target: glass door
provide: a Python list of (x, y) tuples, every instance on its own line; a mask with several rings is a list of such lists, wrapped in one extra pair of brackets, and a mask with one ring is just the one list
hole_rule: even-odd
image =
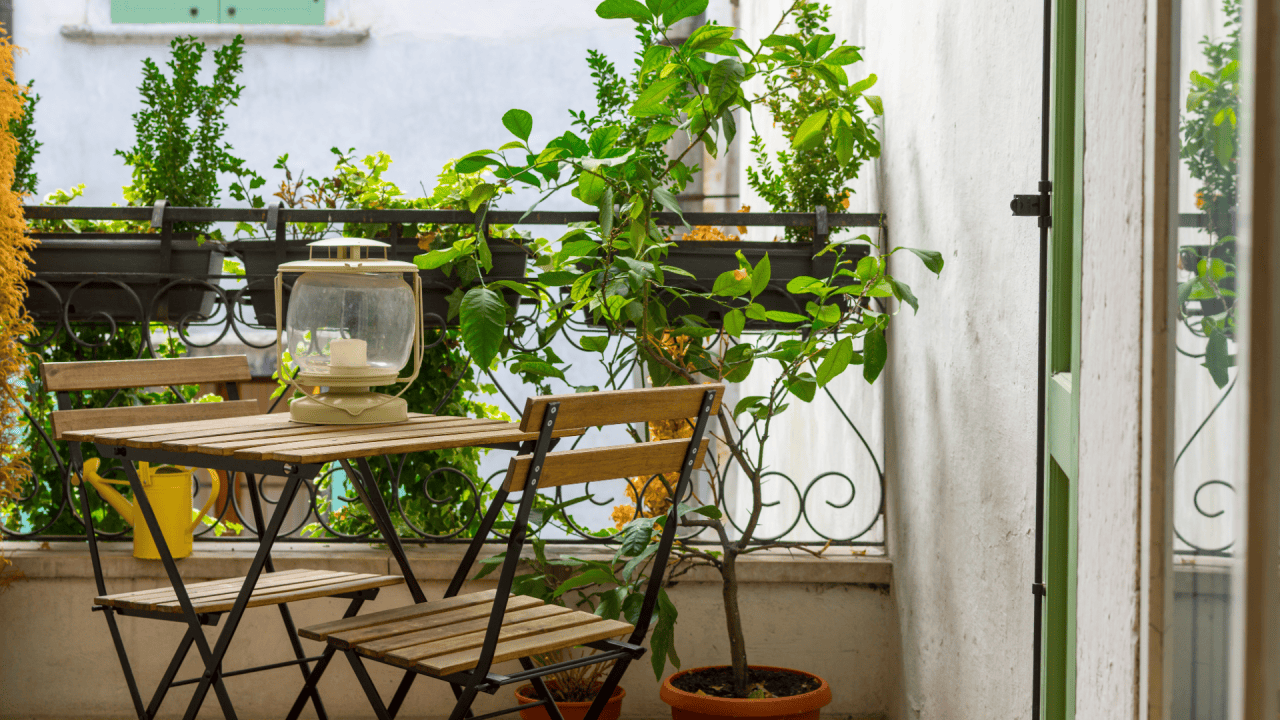
[(1240, 0), (1182, 0), (1179, 25), (1174, 35), (1178, 65), (1175, 88), (1179, 117), (1174, 139), (1178, 157), (1171, 180), (1177, 213), (1175, 283), (1174, 377), (1172, 399), (1172, 601), (1165, 659), (1170, 663), (1169, 717), (1175, 720), (1225, 720), (1241, 715), (1232, 698), (1239, 692), (1239, 584), (1243, 571), (1241, 493), (1244, 486), (1245, 408), (1248, 392), (1237, 363), (1243, 334), (1241, 280), (1246, 260), (1239, 241), (1243, 71), (1241, 50), (1243, 14)]

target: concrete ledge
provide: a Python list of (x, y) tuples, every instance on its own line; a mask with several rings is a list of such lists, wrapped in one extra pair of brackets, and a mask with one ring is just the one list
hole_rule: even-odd
[(174, 37), (193, 35), (204, 41), (229, 42), (237, 35), (242, 35), (246, 44), (287, 44), (321, 46), (352, 46), (362, 43), (370, 36), (369, 27), (275, 25), (235, 25), (200, 23), (176, 23), (172, 24), (125, 24), (99, 25), (79, 24), (62, 26), (60, 34), (68, 40), (93, 44), (138, 44), (169, 43)]
[[(739, 579), (745, 583), (767, 583), (890, 586), (892, 578), (892, 562), (884, 556), (854, 556), (845, 548), (835, 548), (816, 558), (806, 553), (769, 550), (745, 556), (739, 562)], [(276, 544), (272, 554), (279, 569), (306, 568), (380, 574), (400, 574), (386, 548), (349, 544), (281, 543)], [(36, 543), (8, 541), (0, 547), (28, 580), (84, 578), (93, 577), (87, 544), (79, 542)], [(253, 542), (196, 542), (194, 554), (178, 563), (183, 576), (189, 578), (232, 577), (245, 574), (257, 546)], [(104, 573), (109, 578), (145, 579), (168, 582), (162, 563), (132, 558), (130, 542), (113, 542), (100, 544)], [(417, 576), (424, 582), (451, 580), (466, 547), (460, 544), (412, 547), (407, 550)], [(586, 558), (609, 557), (592, 548), (577, 546), (551, 546), (550, 554), (570, 554)], [(695, 568), (681, 578), (681, 582), (719, 583), (719, 576), (712, 568)], [(492, 543), (481, 553), (482, 558), (501, 552), (505, 547)]]

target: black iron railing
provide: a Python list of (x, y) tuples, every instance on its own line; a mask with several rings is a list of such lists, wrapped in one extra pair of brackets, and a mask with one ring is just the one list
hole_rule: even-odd
[[(476, 225), (478, 218), (471, 212), (447, 210), (180, 208), (158, 204), (154, 207), (27, 206), (27, 220), (68, 221), (58, 232), (32, 233), (43, 240), (101, 240), (98, 246), (126, 248), (129, 242), (144, 242), (144, 262), (126, 271), (90, 267), (49, 270), (36, 265), (29, 304), (41, 304), (39, 333), (28, 341), (34, 351), (56, 342), (69, 343), (89, 356), (106, 342), (84, 340), (76, 330), (94, 324), (110, 339), (126, 327), (150, 328), (160, 322), (190, 350), (231, 342), (261, 351), (274, 346), (274, 324), (264, 326), (251, 312), (254, 292), (269, 292), (274, 275), (184, 271), (178, 262), (195, 248), (205, 248), (211, 258), (243, 258), (246, 249), (276, 248), (279, 260), (302, 243), (287, 238), (294, 223), (324, 223), (337, 233), (341, 223), (387, 225), (385, 237), (402, 260), (420, 252), (416, 238), (401, 236), (405, 224)], [(850, 468), (832, 468), (805, 482), (777, 471), (769, 472), (770, 483), (792, 496), (793, 514), (773, 524), (777, 531), (755, 541), (769, 544), (780, 540), (859, 547), (883, 547), (884, 478), (877, 452), (829, 389), (826, 396), (867, 455), (872, 476), (855, 478)], [(47, 507), (16, 524), (0, 516), (0, 539), (82, 539), (82, 535), (47, 532), (70, 518), (80, 525), (74, 487), (67, 470), (65, 446), (51, 439), (49, 429), (27, 412), (37, 436), (58, 462), (58, 477), (30, 484), (16, 503), (28, 509), (35, 498), (47, 497)], [(432, 503), (456, 505), (459, 529), (435, 533), (417, 526), (402, 504), (404, 459), (385, 458), (393, 512), (409, 543), (465, 542), (469, 520), (483, 511), (486, 492), (499, 473), (481, 479), (447, 466), (431, 471), (463, 482), (466, 492), (427, 498)], [(812, 245), (821, 247), (841, 228), (879, 228), (881, 244), (887, 240), (886, 218), (878, 214), (829, 214), (824, 210), (814, 213), (684, 213), (688, 225), (813, 228)], [(334, 466), (304, 488), (306, 501), (281, 533), (295, 540), (365, 543), (376, 539), (373, 533), (345, 533), (334, 527), (332, 515), (341, 504), (357, 502), (342, 490), (341, 468)], [(483, 225), (561, 225), (598, 220), (595, 212), (525, 212), (492, 210), (482, 220)], [(174, 228), (207, 223), (251, 223), (266, 231), (257, 238), (197, 244), (193, 235)], [(210, 526), (197, 532), (201, 540), (254, 541), (255, 531), (237, 493), (229, 491), (217, 517), (247, 524), (243, 531), (218, 536)], [(528, 337), (514, 338), (522, 347), (545, 346), (556, 338), (577, 348), (585, 325), (572, 321), (551, 337), (537, 337), (534, 314), (524, 316)], [(542, 518), (562, 528), (566, 542), (600, 543), (609, 541), (576, 524), (571, 512), (560, 510), (555, 518)], [(130, 233), (75, 233), (69, 221), (128, 221), (151, 227)], [(815, 249), (806, 243), (764, 242), (771, 254), (795, 254), (811, 258)], [(637, 366), (634, 359), (613, 367), (608, 377), (611, 386), (630, 386)], [(124, 297), (123, 314), (112, 314), (93, 299), (104, 290), (116, 290)], [(489, 373), (510, 413), (519, 416), (525, 394), (504, 387)], [(588, 487), (586, 503), (606, 507), (625, 501), (624, 493), (598, 493)], [(151, 331), (142, 331), (135, 357), (158, 357)], [(733, 479), (730, 475), (703, 481), (718, 485), (716, 497), (725, 498)], [(683, 224), (675, 213), (657, 213), (658, 224), (677, 228)], [(100, 533), (104, 540), (128, 539), (128, 531)], [(731, 527), (737, 527), (732, 507), (723, 507)], [(273, 493), (264, 483), (261, 496), (270, 504)], [(817, 518), (820, 513), (839, 515), (835, 523)], [(641, 498), (654, 477), (633, 492)], [(701, 543), (696, 531), (686, 540)]]

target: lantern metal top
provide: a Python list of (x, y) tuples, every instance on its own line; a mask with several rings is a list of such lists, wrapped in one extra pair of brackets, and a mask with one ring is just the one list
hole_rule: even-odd
[[(308, 260), (283, 263), (278, 266), (278, 272), (310, 272), (314, 271), (340, 273), (394, 273), (417, 272), (418, 268), (412, 263), (388, 259), (390, 244), (374, 239), (342, 237), (319, 240), (308, 244), (310, 255)], [(381, 258), (374, 255), (381, 248)], [(317, 249), (324, 253), (320, 257)]]

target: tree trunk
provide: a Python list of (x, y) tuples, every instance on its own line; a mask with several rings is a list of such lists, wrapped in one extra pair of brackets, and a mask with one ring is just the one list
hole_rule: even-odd
[(723, 601), (729, 641), (735, 696), (742, 698), (747, 697), (748, 691), (747, 657), (741, 615), (738, 600), (738, 588), (736, 576), (736, 564), (737, 550), (727, 547), (721, 568), (723, 587)]

